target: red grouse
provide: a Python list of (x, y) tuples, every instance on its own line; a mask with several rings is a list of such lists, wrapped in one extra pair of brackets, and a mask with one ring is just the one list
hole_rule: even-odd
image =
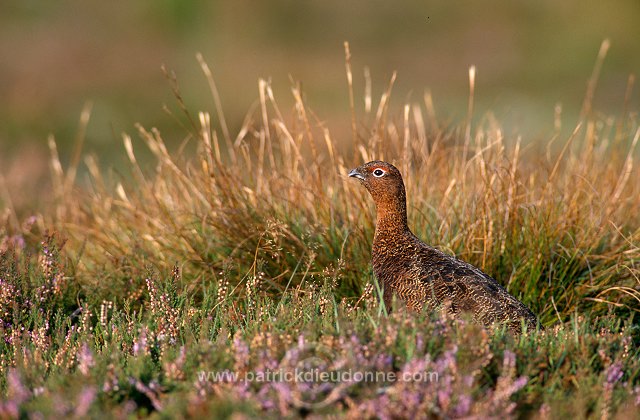
[(382, 161), (371, 161), (349, 172), (349, 177), (357, 178), (372, 196), (376, 205), (376, 225), (372, 251), (372, 261), (374, 272), (383, 289), (383, 298), (386, 308), (390, 310), (394, 292), (411, 310), (420, 311), (424, 308), (430, 311), (443, 307), (453, 314), (468, 313), (477, 321), (486, 326), (502, 322), (515, 334), (521, 333), (523, 321), (529, 331), (535, 330), (538, 323), (535, 315), (522, 303), (506, 291), (497, 281), (474, 266), (425, 244), (412, 233), (407, 224), (406, 195), (402, 177), (397, 167)]

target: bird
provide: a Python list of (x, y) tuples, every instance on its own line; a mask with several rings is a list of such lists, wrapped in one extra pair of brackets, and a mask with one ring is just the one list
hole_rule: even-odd
[(419, 312), (423, 310), (433, 311), (443, 309), (456, 318), (467, 312), (473, 320), (487, 327), (504, 324), (513, 335), (522, 334), (524, 325), (529, 332), (542, 327), (533, 312), (525, 305), (512, 295), (493, 278), (471, 264), (428, 245), (413, 234), (408, 225), (405, 187), (400, 171), (392, 164), (382, 161), (371, 161), (350, 171), (347, 175), (356, 179), (368, 190), (376, 205), (376, 222), (372, 248), (372, 263), (374, 274), (382, 288), (382, 299), (388, 312), (392, 310), (393, 295), (397, 296), (410, 310)]

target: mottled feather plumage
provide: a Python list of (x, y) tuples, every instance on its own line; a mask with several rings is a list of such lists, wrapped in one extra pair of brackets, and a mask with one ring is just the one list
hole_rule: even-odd
[(374, 272), (383, 289), (383, 299), (387, 308), (391, 308), (392, 297), (394, 293), (412, 310), (420, 311), (424, 309), (432, 311), (438, 308), (445, 308), (454, 315), (469, 313), (477, 321), (487, 326), (497, 323), (505, 323), (512, 332), (517, 334), (521, 332), (523, 319), (529, 330), (535, 329), (538, 323), (534, 314), (522, 303), (506, 291), (497, 281), (474, 266), (425, 244), (412, 233), (407, 225), (406, 194), (401, 174), (393, 165), (380, 161), (372, 161), (351, 171), (348, 176), (358, 178), (371, 194), (376, 205), (376, 227), (372, 250), (372, 261)]

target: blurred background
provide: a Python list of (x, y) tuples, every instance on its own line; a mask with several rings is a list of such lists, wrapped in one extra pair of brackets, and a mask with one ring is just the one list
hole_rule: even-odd
[[(124, 157), (121, 132), (135, 134), (134, 123), (158, 127), (166, 141), (178, 144), (186, 133), (162, 108), (178, 109), (169, 84), (160, 67), (164, 65), (176, 74), (187, 106), (193, 112), (215, 109), (207, 84), (194, 55), (200, 51), (213, 70), (232, 135), (240, 127), (243, 117), (258, 96), (258, 78), (270, 79), (282, 109), (293, 102), (289, 93), (290, 80), (301, 81), (309, 105), (327, 124), (335, 137), (350, 138), (343, 41), (350, 41), (358, 107), (362, 108), (363, 68), (368, 65), (372, 75), (374, 99), (385, 89), (394, 70), (399, 72), (394, 91), (395, 102), (421, 101), (425, 90), (431, 90), (439, 117), (452, 122), (464, 119), (468, 94), (468, 67), (477, 66), (476, 114), (490, 110), (508, 127), (532, 138), (551, 132), (555, 104), (561, 104), (568, 127), (574, 124), (602, 39), (612, 41), (595, 97), (595, 108), (606, 113), (621, 113), (628, 76), (640, 71), (640, 0), (590, 1), (459, 0), (447, 2), (408, 0), (397, 2), (385, 0), (274, 0), (266, 1), (142, 0), (115, 5), (104, 1), (74, 0), (59, 2), (28, 0), (0, 2), (0, 173), (9, 185), (36, 186), (48, 171), (47, 135), (55, 135), (63, 162), (70, 160), (81, 111), (87, 100), (94, 104), (83, 151), (96, 154), (103, 165), (115, 164)], [(632, 100), (636, 110), (639, 96), (636, 88)]]

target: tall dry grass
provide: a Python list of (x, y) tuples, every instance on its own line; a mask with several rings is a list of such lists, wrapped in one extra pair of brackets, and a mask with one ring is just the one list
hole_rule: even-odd
[[(131, 135), (123, 134), (124, 149), (130, 162), (131, 178), (104, 175), (94, 156), (83, 159), (89, 173), (89, 187), (76, 187), (77, 164), (64, 171), (51, 140), (56, 212), (51, 221), (77, 245), (68, 247), (77, 277), (90, 293), (134, 294), (146, 285), (132, 283), (132, 273), (150, 264), (167, 271), (176, 263), (182, 266), (184, 288), (196, 290), (224, 280), (230, 282), (229, 293), (242, 294), (249, 285), (259, 284), (262, 291), (275, 295), (300, 283), (339, 279), (336, 296), (358, 296), (372, 277), (369, 261), (374, 222), (372, 202), (364, 190), (345, 175), (352, 167), (376, 158), (391, 161), (402, 171), (408, 191), (410, 227), (426, 242), (480, 266), (526, 303), (548, 324), (578, 311), (627, 313), (640, 310), (640, 189), (636, 147), (640, 133), (636, 111), (627, 109), (619, 116), (602, 115), (591, 109), (600, 63), (590, 80), (581, 117), (568, 137), (563, 134), (566, 123), (559, 113), (545, 143), (536, 141), (527, 134), (508, 135), (491, 112), (480, 114), (474, 109), (475, 69), (470, 70), (470, 95), (467, 120), (453, 126), (442, 125), (429, 92), (421, 102), (411, 102), (396, 110), (390, 103), (395, 75), (380, 98), (373, 98), (370, 78), (365, 77), (365, 98), (354, 99), (354, 79), (347, 50), (347, 93), (351, 106), (352, 139), (336, 138), (330, 131), (331, 124), (309, 110), (299, 86), (292, 86), (293, 109), (282, 109), (268, 81), (259, 80), (257, 106), (249, 112), (238, 134), (228, 129), (212, 72), (202, 57), (198, 58), (215, 103), (214, 111), (192, 114), (183, 103), (177, 83), (173, 85), (189, 143), (198, 146), (195, 155), (169, 151), (159, 131), (137, 126), (137, 136), (152, 153), (155, 165), (140, 165)], [(603, 60), (608, 44), (603, 44), (598, 63)]]

